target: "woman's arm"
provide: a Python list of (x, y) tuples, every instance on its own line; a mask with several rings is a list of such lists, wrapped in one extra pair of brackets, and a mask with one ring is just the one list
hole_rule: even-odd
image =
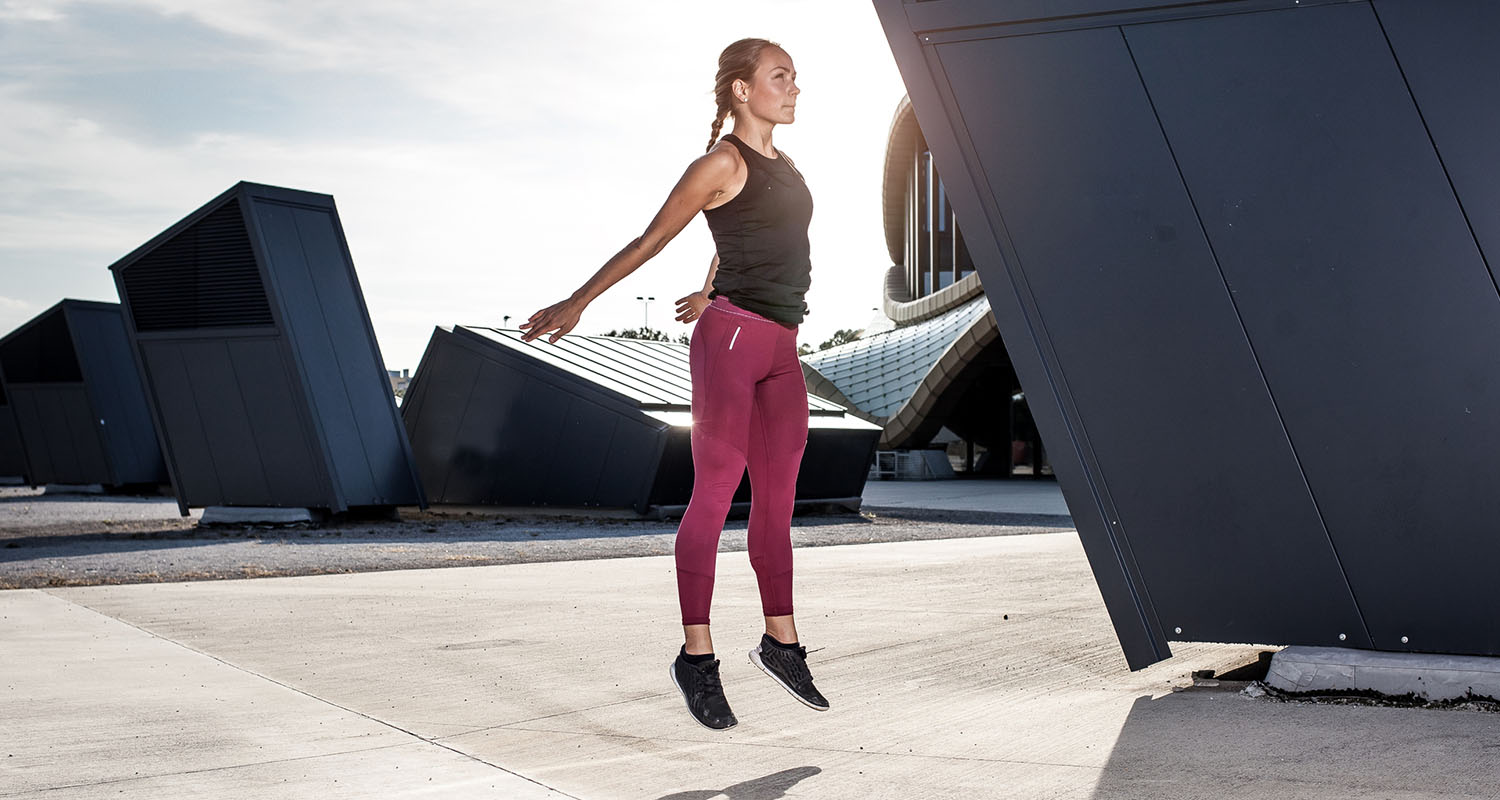
[(691, 294), (677, 300), (677, 313), (676, 320), (684, 323), (693, 322), (710, 302), (708, 296), (712, 289), (719, 262), (719, 256), (716, 252), (711, 262), (705, 282), (703, 290)]
[(733, 147), (717, 148), (694, 160), (669, 195), (664, 204), (643, 233), (611, 258), (587, 281), (567, 299), (534, 313), (520, 328), (526, 332), (522, 341), (529, 341), (555, 331), (548, 341), (554, 343), (576, 326), (586, 306), (614, 284), (630, 274), (655, 255), (685, 227), (699, 211), (730, 189), (745, 167)]

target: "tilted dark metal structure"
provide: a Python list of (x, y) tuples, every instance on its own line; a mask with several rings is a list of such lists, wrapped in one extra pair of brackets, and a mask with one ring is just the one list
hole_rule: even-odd
[[(555, 344), (539, 341), (523, 342), (519, 331), (462, 326), (436, 329), (406, 395), (402, 411), (429, 497), (436, 503), (627, 507), (678, 515), (691, 496), (693, 473), (689, 438), (691, 389), (687, 345), (570, 334)], [(858, 505), (880, 428), (850, 415), (837, 404), (810, 395), (810, 431), (797, 486), (797, 501)], [(742, 482), (735, 502), (749, 500), (748, 482)]]
[(1500, 655), (1493, 572), (1500, 559), (1500, 370), (1500, 182), (1500, 5), (1476, 0), (1231, 0), (1191, 3), (1108, 0), (875, 2), (926, 137), (944, 176), (1007, 346), (1031, 403), (1128, 661), (1134, 669), (1169, 656), (1168, 640), (1304, 644)]
[(20, 437), (4, 386), (3, 377), (0, 377), (0, 477), (9, 478), (24, 478), (26, 471), (25, 459)]
[(334, 203), (331, 196), (241, 182), (111, 266), (183, 513), (191, 506), (303, 507), (341, 512), (353, 507), (423, 504), (421, 488)]
[(113, 487), (164, 483), (167, 476), (135, 363), (132, 358), (119, 304), (66, 299), (0, 339), (0, 373), (9, 408), (0, 408), (0, 415), (13, 418), (23, 463), (22, 474), (32, 484), (98, 484)]

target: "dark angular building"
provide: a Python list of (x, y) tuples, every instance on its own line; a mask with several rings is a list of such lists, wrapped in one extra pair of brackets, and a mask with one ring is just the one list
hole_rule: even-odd
[(0, 378), (0, 478), (24, 478), (26, 471), (25, 459), (20, 437), (4, 386), (3, 378)]
[(298, 507), (340, 512), (353, 508), (423, 504), (421, 488), (334, 203), (331, 196), (241, 182), (111, 266), (182, 512), (193, 506)]
[[(60, 302), (0, 340), (0, 384), (9, 406), (0, 407), (0, 416), (12, 418), (17, 441), (6, 443), (5, 419), (0, 419), (0, 444), (10, 453), (17, 444), (23, 456), (20, 473), (34, 486), (45, 484), (98, 484), (108, 487), (144, 486), (165, 483), (167, 476), (138, 373), (129, 352), (129, 343), (118, 304), (68, 299)], [(0, 456), (15, 465), (13, 456)]]
[(1479, 0), (1254, 0), (1190, 3), (1061, 0), (1055, 3), (874, 0), (923, 131), (966, 232), (965, 242), (1055, 468), (1128, 661), (1136, 669), (1170, 655), (1170, 640), (1321, 645), (1500, 656), (1492, 572), (1499, 561), (1500, 452), (1500, 183), (1500, 5)]
[[(691, 387), (687, 345), (596, 336), (568, 335), (554, 345), (543, 341), (523, 342), (519, 331), (460, 326), (436, 329), (404, 399), (402, 411), (429, 497), (435, 502), (457, 504), (592, 506), (626, 508), (672, 516), (680, 515), (691, 494), (693, 475), (690, 445)], [(879, 428), (825, 400), (809, 396), (810, 431), (797, 486), (797, 502), (858, 507)], [(747, 480), (736, 495), (736, 503), (749, 501)]]

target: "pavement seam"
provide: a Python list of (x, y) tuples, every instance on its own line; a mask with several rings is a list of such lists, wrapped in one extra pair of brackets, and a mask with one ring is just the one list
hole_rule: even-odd
[(420, 741), (440, 748), (506, 773), (573, 800), (584, 800), (545, 783), (436, 740), (406, 729), (393, 723), (340, 704), (271, 677), (226, 660), (215, 655), (162, 635), (124, 619), (107, 614), (70, 598), (58, 595), (51, 591), (41, 590), (46, 594), (139, 631), (147, 635), (218, 662), (230, 668), (266, 681), (309, 698), (400, 732)]
[(1091, 765), (1061, 762), (1052, 762), (1020, 759), (990, 758), (909, 752), (903, 753), (890, 751), (823, 747), (801, 744), (796, 745), (732, 740), (717, 742), (709, 740), (662, 736), (647, 737), (624, 734), (522, 727), (508, 724), (497, 729), (516, 731), (578, 736), (594, 736), (642, 741), (661, 741), (691, 744), (717, 744), (801, 751), (812, 751), (852, 755), (892, 756), (899, 757), (985, 763), (998, 763), (1031, 766), (1048, 766), (1088, 770), (1099, 772), (1105, 768), (1101, 765)]
[(183, 770), (111, 779), (92, 782), (43, 787), (39, 789), (29, 789), (19, 792), (0, 792), (0, 797), (17, 797), (51, 791), (102, 786), (177, 776), (200, 774), (276, 764), (343, 756), (411, 746), (411, 742), (311, 755), (242, 763), (196, 769)]

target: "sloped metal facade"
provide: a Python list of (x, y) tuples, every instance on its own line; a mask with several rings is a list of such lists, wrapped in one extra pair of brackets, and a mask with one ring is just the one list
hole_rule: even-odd
[(4, 386), (3, 375), (0, 375), (0, 478), (24, 478), (26, 470), (25, 459), (20, 437)]
[(341, 512), (352, 507), (414, 505), (425, 502), (332, 196), (241, 182), (112, 266), (182, 511), (201, 506), (302, 507)]
[(1500, 49), (1500, 6), (1478, 0), (1244, 0), (1182, 4), (1080, 0), (1002, 3), (874, 1), (926, 136), (949, 187), (1001, 332), (1031, 404), (1129, 663), (1135, 669), (1169, 656), (1168, 640), (1303, 644), (1500, 655), (1491, 573), (1500, 559), (1499, 519), (1500, 445), (1500, 300), (1494, 268), (1500, 256)]
[[(692, 493), (692, 466), (690, 446), (691, 388), (687, 345), (570, 334), (555, 344), (522, 341), (518, 331), (468, 326), (436, 329), (406, 395), (402, 411), (429, 497), (436, 503), (628, 507), (640, 512), (681, 510)], [(810, 395), (810, 432), (797, 487), (798, 501), (858, 503), (880, 428), (848, 415), (837, 405)], [(747, 481), (736, 496), (737, 503), (749, 500)]]
[(65, 299), (0, 340), (0, 365), (8, 406), (0, 412), (12, 416), (20, 450), (24, 455), (23, 475), (33, 484), (97, 484), (114, 487), (165, 483), (167, 476), (136, 367), (132, 360), (119, 304)]

